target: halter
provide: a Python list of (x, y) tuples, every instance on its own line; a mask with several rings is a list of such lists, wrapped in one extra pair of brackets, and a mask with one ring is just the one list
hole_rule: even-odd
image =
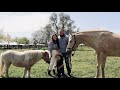
[[(71, 47), (73, 48), (68, 48), (70, 52), (66, 52), (70, 54), (73, 50), (74, 47), (76, 43), (76, 38), (74, 34), (74, 38), (75, 42), (73, 46)], [(75, 52), (74, 50), (74, 53), (71, 55), (73, 56)]]
[(71, 47), (73, 48), (67, 48), (71, 51), (73, 51), (73, 49), (76, 43), (76, 38), (74, 34), (74, 38), (75, 42), (73, 46)]
[[(72, 50), (70, 51), (73, 51), (73, 49), (76, 43), (76, 38), (74, 34), (74, 38), (75, 42), (72, 48), (71, 47)], [(75, 50), (74, 53), (73, 52), (72, 57), (75, 53)]]

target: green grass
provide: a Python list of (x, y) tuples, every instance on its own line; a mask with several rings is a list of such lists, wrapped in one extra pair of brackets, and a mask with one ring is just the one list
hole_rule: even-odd
[[(81, 47), (83, 48), (78, 48), (76, 52), (75, 51), (75, 55), (72, 58), (72, 75), (79, 78), (94, 78), (96, 73), (96, 55), (95, 57), (94, 53), (93, 49), (92, 49), (88, 47)], [(108, 57), (107, 60), (106, 64), (105, 71), (106, 78), (120, 78), (120, 57)], [(48, 64), (46, 63), (42, 60), (40, 61), (33, 66), (31, 70), (31, 77), (34, 78), (51, 78), (51, 77), (47, 75)], [(9, 70), (9, 76), (12, 77), (21, 77), (23, 73), (24, 69), (25, 68), (16, 67), (12, 65), (11, 66)], [(0, 49), (0, 53), (5, 51), (1, 50)], [(17, 50), (20, 51), (25, 51), (23, 50)], [(65, 71), (66, 73), (66, 69), (65, 67)]]

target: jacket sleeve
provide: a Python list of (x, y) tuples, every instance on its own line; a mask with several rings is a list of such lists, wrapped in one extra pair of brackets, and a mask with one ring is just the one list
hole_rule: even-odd
[(67, 43), (65, 44), (69, 45), (68, 44), (69, 39), (67, 35), (66, 37), (66, 41)]

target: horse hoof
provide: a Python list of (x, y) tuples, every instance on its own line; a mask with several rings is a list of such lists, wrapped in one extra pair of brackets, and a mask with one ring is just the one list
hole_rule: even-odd
[(1, 76), (1, 78), (5, 78), (5, 76)]
[(94, 78), (99, 78), (95, 76)]

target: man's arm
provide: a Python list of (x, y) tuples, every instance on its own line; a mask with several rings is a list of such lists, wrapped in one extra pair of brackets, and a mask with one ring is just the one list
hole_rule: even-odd
[(68, 36), (66, 36), (66, 45), (68, 45), (68, 42), (69, 40)]

